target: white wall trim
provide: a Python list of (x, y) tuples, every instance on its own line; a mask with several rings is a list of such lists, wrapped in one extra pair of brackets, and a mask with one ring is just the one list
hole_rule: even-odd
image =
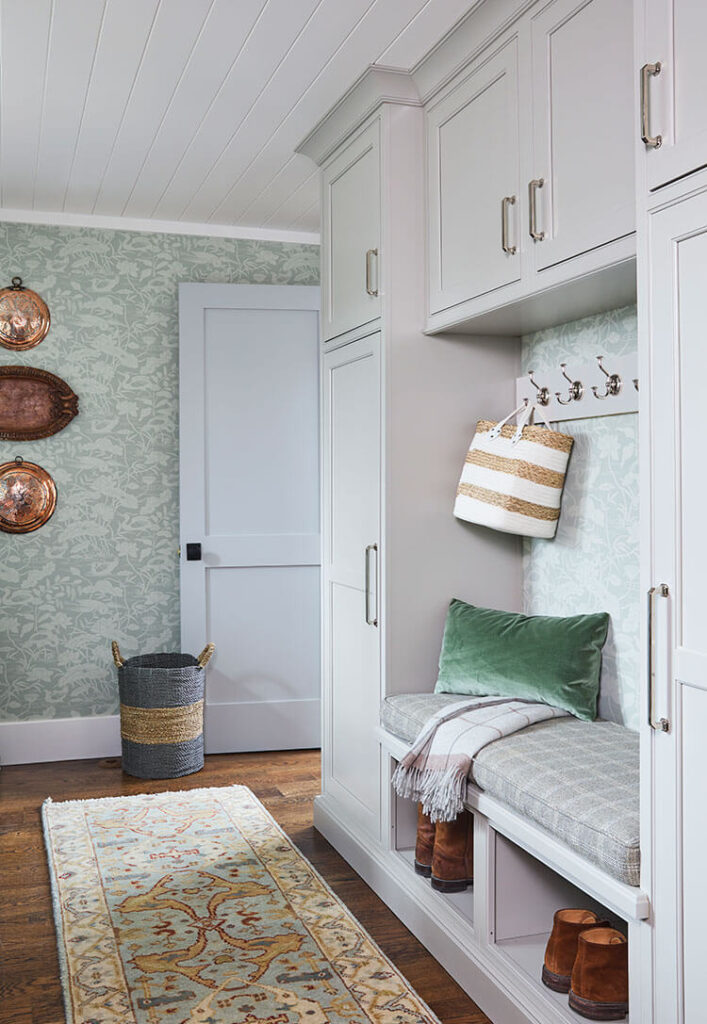
[(108, 715), (92, 717), (0, 722), (0, 764), (7, 765), (119, 756), (121, 751), (119, 715)]
[(0, 222), (10, 222), (73, 227), (82, 227), (140, 232), (206, 236), (249, 240), (282, 242), (319, 245), (320, 235), (315, 232), (296, 231), (234, 225), (157, 220), (53, 211), (7, 209), (0, 209)]

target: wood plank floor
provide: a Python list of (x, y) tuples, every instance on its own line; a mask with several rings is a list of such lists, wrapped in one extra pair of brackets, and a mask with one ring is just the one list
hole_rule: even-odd
[(124, 776), (117, 760), (60, 762), (51, 764), (5, 767), (0, 773), (0, 1024), (61, 1024), (64, 1020), (48, 877), (39, 812), (43, 799), (65, 800), (243, 783), (251, 788), (307, 858), (315, 866), (444, 1024), (491, 1024), (487, 1018), (433, 958), (312, 826), (312, 800), (319, 790), (319, 757), (317, 752), (297, 751), (274, 754), (215, 755), (207, 758), (204, 771), (182, 779), (150, 782)]

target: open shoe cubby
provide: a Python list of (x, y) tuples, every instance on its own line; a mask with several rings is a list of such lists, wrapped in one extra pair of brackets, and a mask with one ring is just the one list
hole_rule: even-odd
[(568, 1021), (578, 1022), (584, 1019), (569, 1008), (567, 996), (552, 991), (542, 984), (541, 973), (545, 949), (552, 927), (555, 910), (566, 908), (584, 908), (592, 910), (628, 937), (628, 924), (614, 913), (489, 826), (489, 893), (491, 897), (491, 912), (489, 916), (489, 943), (522, 977), (556, 1005), (558, 1011), (566, 1013)]
[[(567, 996), (550, 990), (542, 984), (541, 973), (544, 953), (556, 910), (571, 907), (591, 909), (628, 937), (630, 962), (632, 940), (636, 942), (643, 922), (624, 918), (502, 833), (478, 808), (470, 808), (474, 816), (474, 885), (461, 894), (442, 894), (432, 889), (429, 881), (413, 872), (417, 811), (414, 801), (399, 798), (390, 785), (390, 836), (388, 853), (395, 865), (394, 871), (410, 896), (445, 929), (453, 939), (493, 975), (543, 1024), (580, 1024), (584, 1019), (569, 1008)], [(632, 1019), (639, 1020), (640, 981), (637, 970), (631, 977), (630, 1001), (636, 1008)], [(448, 962), (442, 954), (441, 961), (473, 997), (474, 985), (467, 986), (459, 973), (455, 955)], [(397, 764), (396, 755), (387, 749), (389, 780)]]
[[(414, 860), (417, 820), (417, 807), (414, 801), (401, 798), (392, 790), (392, 815), (391, 842), (393, 850), (410, 871), (410, 884), (430, 892), (453, 911), (466, 923), (473, 928), (474, 916), (474, 886), (469, 887), (465, 892), (445, 894), (432, 889), (430, 880), (414, 872)], [(391, 776), (397, 763), (392, 757), (391, 759)]]

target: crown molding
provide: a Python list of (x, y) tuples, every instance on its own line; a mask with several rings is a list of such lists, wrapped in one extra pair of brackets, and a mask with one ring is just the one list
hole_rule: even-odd
[(22, 223), (55, 226), (78, 227), (136, 232), (203, 236), (207, 237), (320, 245), (319, 233), (265, 228), (248, 226), (158, 220), (87, 214), (0, 208), (0, 222)]

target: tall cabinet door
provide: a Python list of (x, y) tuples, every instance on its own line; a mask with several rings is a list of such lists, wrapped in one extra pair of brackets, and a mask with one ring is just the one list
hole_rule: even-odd
[(694, 1024), (705, 1019), (704, 966), (707, 950), (704, 923), (707, 918), (707, 888), (704, 871), (707, 829), (707, 629), (705, 509), (707, 502), (704, 447), (707, 298), (707, 193), (701, 193), (650, 216), (651, 449), (653, 562), (652, 629), (652, 668), (654, 783), (654, 876), (656, 1021)]
[(517, 37), (512, 37), (501, 50), (482, 62), (468, 77), (429, 108), (427, 115), (428, 189), (429, 310), (433, 313), (521, 279), (519, 186), (518, 61)]
[(373, 321), (381, 315), (380, 295), (381, 291), (380, 269), (381, 265), (380, 123), (377, 119), (363, 131), (324, 168), (322, 174), (322, 333), (325, 341)]
[(705, 117), (705, 99), (707, 95), (707, 62), (705, 58), (705, 40), (707, 36), (707, 5), (701, 0), (644, 0), (645, 20), (645, 35), (639, 46), (643, 64), (639, 70), (643, 99), (642, 124), (638, 127), (645, 139), (648, 186), (652, 189), (682, 176), (707, 164), (707, 121)]
[(323, 785), (325, 793), (340, 805), (343, 813), (377, 839), (380, 831), (380, 749), (376, 735), (381, 695), (379, 596), (381, 433), (380, 337), (379, 333), (325, 354), (323, 362), (323, 533), (323, 626), (324, 630), (323, 671)]
[(531, 17), (534, 149), (532, 186), (527, 182), (530, 204), (528, 231), (535, 230), (534, 249), (537, 270), (546, 268), (629, 234), (635, 230), (634, 185), (633, 41), (632, 0), (554, 0)]

